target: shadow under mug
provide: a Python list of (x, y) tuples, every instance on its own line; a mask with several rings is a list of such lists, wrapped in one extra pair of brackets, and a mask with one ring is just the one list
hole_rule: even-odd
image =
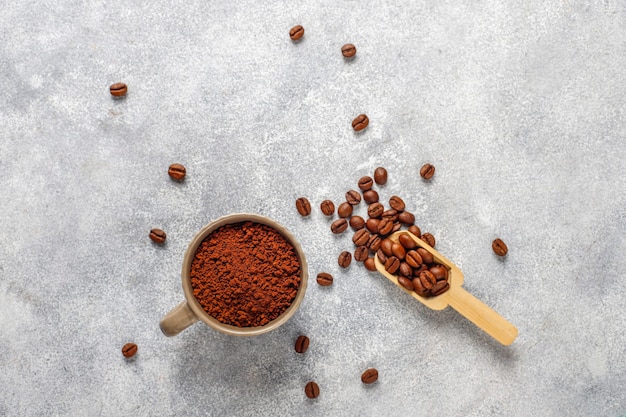
[[(303, 300), (306, 291), (308, 276), (308, 271), (305, 256), (300, 245), (293, 235), (281, 225), (269, 218), (256, 214), (240, 213), (223, 216), (206, 225), (194, 236), (185, 253), (182, 268), (182, 286), (186, 300), (181, 303), (165, 315), (160, 322), (160, 327), (165, 336), (175, 336), (196, 322), (201, 321), (215, 330), (234, 336), (254, 336), (266, 333), (282, 325), (294, 315)], [(295, 298), (289, 307), (279, 316), (263, 326), (251, 327), (238, 327), (222, 323), (208, 314), (194, 297), (190, 276), (191, 266), (197, 249), (204, 239), (214, 231), (223, 226), (248, 221), (261, 224), (271, 227), (282, 235), (293, 247), (297, 254), (300, 264), (300, 284)]]

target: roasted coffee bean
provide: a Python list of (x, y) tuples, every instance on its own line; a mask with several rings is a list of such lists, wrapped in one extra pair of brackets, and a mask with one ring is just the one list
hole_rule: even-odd
[(382, 167), (379, 167), (375, 169), (374, 176), (374, 180), (378, 185), (382, 185), (386, 184), (388, 178), (388, 174), (386, 169)]
[(398, 240), (401, 245), (406, 249), (409, 250), (413, 249), (417, 247), (417, 243), (406, 233), (401, 233), (398, 239)]
[(137, 353), (138, 347), (135, 343), (126, 343), (122, 348), (122, 353), (125, 358), (130, 358), (134, 356)]
[(508, 252), (508, 248), (507, 246), (501, 239), (497, 238), (492, 243), (492, 248), (495, 254), (499, 256), (505, 256)]
[[(401, 262), (398, 272), (401, 276), (412, 278), (413, 272), (413, 270), (410, 265), (409, 265), (405, 262)], [(412, 290), (412, 286), (411, 284), (411, 288)]]
[(359, 179), (358, 184), (359, 189), (363, 191), (367, 191), (371, 189), (373, 185), (373, 179), (369, 176), (364, 176)]
[(376, 267), (374, 258), (370, 257), (368, 257), (364, 262), (365, 268), (369, 271), (376, 271)]
[(343, 233), (347, 228), (348, 226), (348, 222), (345, 218), (341, 218), (334, 221), (331, 225), (331, 229), (332, 233), (337, 234)]
[(422, 234), (421, 239), (423, 241), (432, 247), (435, 247), (436, 242), (435, 238), (432, 234), (427, 232), (427, 233)]
[(389, 256), (386, 261), (384, 265), (385, 266), (385, 270), (391, 274), (395, 274), (399, 268), (400, 264), (400, 260), (394, 256)]
[(405, 260), (406, 252), (404, 248), (400, 243), (396, 242), (395, 241), (392, 245), (392, 255), (401, 260)]
[(163, 244), (166, 240), (166, 234), (163, 230), (154, 228), (156, 229), (151, 229), (149, 236), (152, 241), (158, 244)]
[(446, 281), (440, 281), (435, 284), (431, 290), (432, 295), (435, 296), (439, 295), (443, 293), (449, 289), (449, 283)]
[(414, 235), (418, 238), (422, 237), (421, 236), (421, 232), (420, 228), (416, 225), (412, 225), (408, 227), (408, 231)]
[(399, 215), (397, 211), (393, 209), (389, 209), (389, 210), (384, 211), (381, 216), (381, 218), (384, 218), (389, 219), (393, 222), (394, 222), (398, 221), (399, 217)]
[(306, 336), (302, 335), (297, 338), (297, 339), (295, 343), (295, 350), (296, 352), (301, 354), (306, 352), (309, 346), (310, 341), (308, 337)]
[(428, 295), (429, 294), (429, 290), (428, 290), (423, 286), (419, 277), (415, 277), (412, 281), (414, 287), (414, 291), (419, 295), (424, 297)]
[(385, 236), (391, 233), (393, 228), (394, 224), (390, 219), (384, 218), (382, 219), (381, 219), (378, 225), (378, 230), (379, 234)]
[(386, 255), (389, 256), (393, 255), (392, 249), (393, 245), (394, 242), (390, 239), (389, 238), (385, 238), (381, 243), (381, 248)]
[(349, 223), (353, 230), (357, 231), (364, 228), (365, 226), (365, 220), (360, 216), (355, 216), (357, 215), (350, 217)]
[(372, 234), (369, 238), (367, 243), (366, 246), (372, 251), (376, 251), (381, 248), (380, 247), (382, 240), (380, 236), (376, 234)]
[(424, 271), (428, 271), (429, 269), (429, 267), (427, 263), (423, 262), (420, 266), (414, 269), (414, 276), (420, 277), (419, 276), (419, 274)]
[(420, 175), (422, 178), (427, 180), (432, 178), (435, 172), (435, 167), (429, 163), (427, 163), (422, 166), (420, 170)]
[(421, 257), (424, 264), (429, 264), (434, 262), (434, 258), (432, 254), (425, 249), (420, 247), (415, 250), (418, 252)]
[(364, 261), (367, 259), (369, 255), (369, 251), (368, 247), (364, 246), (359, 246), (355, 249), (354, 254), (354, 259), (357, 261)]
[(376, 255), (381, 263), (384, 265), (385, 264), (387, 260), (389, 255), (386, 255), (382, 249), (381, 247), (376, 253)]
[(345, 198), (346, 196), (346, 201), (351, 205), (358, 205), (361, 201), (361, 196), (359, 192), (355, 190), (350, 190), (346, 193)]
[(339, 206), (337, 210), (338, 215), (343, 218), (346, 218), (351, 216), (353, 212), (353, 206), (347, 202), (342, 202)]
[(400, 197), (396, 196), (392, 196), (389, 201), (389, 203), (390, 207), (398, 212), (402, 212), (405, 208), (405, 204), (403, 200)]
[(369, 205), (368, 210), (368, 216), (372, 218), (380, 218), (382, 214), (384, 211), (384, 207), (381, 203), (377, 202)]
[(423, 261), (420, 255), (417, 251), (413, 250), (409, 250), (406, 254), (405, 257), (405, 261), (413, 268), (417, 268), (421, 266), (423, 262)]
[(448, 271), (443, 265), (437, 264), (438, 265), (430, 266), (429, 270), (435, 277), (437, 281), (447, 280), (448, 276)]
[(352, 238), (353, 243), (358, 246), (365, 246), (367, 243), (370, 237), (370, 233), (365, 229), (361, 229), (356, 232), (355, 233)]
[(412, 225), (415, 221), (415, 216), (411, 213), (407, 211), (402, 211), (404, 212), (399, 213), (398, 220), (403, 224), (408, 225)]
[(379, 227), (380, 219), (369, 218), (366, 222), (366, 228), (372, 233), (378, 233), (379, 231)]
[(355, 131), (360, 131), (364, 129), (368, 126), (369, 122), (369, 119), (366, 114), (362, 114), (358, 116), (352, 121), (352, 126)]
[(397, 277), (398, 282), (401, 286), (410, 291), (412, 291), (415, 289), (411, 280), (405, 276), (400, 275), (400, 276)]
[(366, 384), (370, 384), (376, 382), (378, 378), (378, 371), (374, 368), (370, 368), (368, 369), (362, 373), (361, 378), (362, 383)]
[(350, 44), (346, 44), (342, 46), (341, 51), (343, 56), (347, 58), (355, 57), (356, 53), (356, 48), (354, 45)]
[(328, 273), (324, 272), (319, 272), (321, 273), (318, 273), (316, 278), (317, 282), (320, 286), (329, 286), (333, 284), (334, 279), (332, 275)]
[(433, 274), (429, 271), (423, 271), (419, 273), (419, 278), (424, 288), (431, 290), (436, 283), (437, 283), (436, 279)]
[(327, 216), (331, 216), (333, 215), (335, 210), (335, 206), (334, 203), (330, 200), (325, 200), (320, 204), (320, 208), (323, 214)]
[(400, 222), (394, 222), (393, 228), (392, 229), (392, 233), (393, 233), (401, 229), (402, 225)]
[(122, 97), (126, 95), (127, 93), (127, 85), (124, 83), (119, 82), (121, 83), (115, 83), (110, 86), (110, 94), (115, 97)]
[(305, 389), (305, 393), (308, 398), (313, 399), (317, 398), (319, 396), (320, 392), (319, 385), (312, 381), (306, 384)]
[(304, 28), (300, 25), (298, 25), (291, 28), (289, 34), (291, 39), (295, 41), (296, 41), (302, 38), (304, 34)]
[(170, 165), (168, 169), (168, 175), (174, 180), (179, 182), (183, 181), (186, 175), (186, 168), (181, 164), (176, 163), (171, 165)]
[(378, 193), (374, 190), (368, 190), (363, 193), (363, 198), (366, 203), (371, 204), (379, 201), (379, 197)]
[(296, 207), (299, 214), (304, 217), (310, 215), (311, 211), (311, 207), (310, 203), (308, 199), (304, 197), (301, 197), (296, 200)]
[(347, 268), (350, 264), (352, 260), (352, 256), (350, 252), (346, 251), (342, 251), (344, 252), (341, 252), (338, 258), (338, 262), (339, 266), (343, 268)]

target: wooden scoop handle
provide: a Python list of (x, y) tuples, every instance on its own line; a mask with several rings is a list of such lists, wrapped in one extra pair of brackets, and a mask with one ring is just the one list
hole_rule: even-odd
[(496, 312), (460, 286), (450, 288), (447, 294), (447, 299), (450, 306), (503, 345), (507, 346), (513, 343), (518, 334), (518, 329)]

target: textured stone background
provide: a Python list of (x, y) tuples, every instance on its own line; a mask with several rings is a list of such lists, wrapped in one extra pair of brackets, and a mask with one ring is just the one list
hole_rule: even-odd
[[(4, 1), (0, 16), (0, 198), (0, 415), (172, 416), (177, 415), (266, 416), (626, 416), (626, 287), (624, 282), (626, 214), (626, 3), (619, 0), (296, 2), (121, 0)], [(312, 277), (322, 270), (335, 274), (335, 285), (325, 289), (312, 282), (299, 313), (279, 330), (253, 339), (231, 338), (198, 324), (173, 339), (164, 337), (157, 326), (161, 317), (183, 299), (179, 270), (186, 245), (198, 229), (213, 219), (232, 212), (254, 212), (275, 218), (299, 238), (308, 258)], [(353, 248), (349, 235), (333, 236), (317, 205), (327, 197), (339, 202), (361, 175), (371, 174), (377, 165), (389, 168), (389, 181), (380, 196), (402, 195), (423, 229), (436, 235), (438, 249), (465, 271), (465, 288), (514, 323), (521, 333), (512, 346), (503, 348), (452, 309), (433, 312), (359, 264), (341, 272), (335, 262), (339, 251)], [(182, 185), (170, 181), (165, 171), (173, 161), (185, 164), (189, 176)], [(307, 195), (316, 210), (305, 220), (295, 212), (294, 199)], [(349, 122), (362, 111), (370, 115), (371, 125), (362, 134), (354, 134)], [(107, 86), (121, 80), (130, 86), (126, 100), (111, 100)], [(153, 226), (165, 229), (169, 240), (163, 248), (153, 245), (146, 236)], [(360, 383), (360, 372), (372, 365), (381, 371), (378, 383), (365, 387)], [(311, 336), (311, 347), (304, 356), (293, 352), (293, 342), (301, 332)], [(500, 236), (511, 249), (505, 260), (495, 257), (489, 245)], [(311, 402), (302, 390), (310, 378), (320, 383), (321, 396)], [(417, 174), (425, 161), (437, 166), (435, 178), (426, 184)], [(138, 356), (126, 362), (119, 350), (129, 340), (139, 344)], [(292, 44), (287, 31), (297, 23), (307, 28), (303, 42)], [(357, 58), (346, 63), (339, 50), (346, 41), (358, 46)]]

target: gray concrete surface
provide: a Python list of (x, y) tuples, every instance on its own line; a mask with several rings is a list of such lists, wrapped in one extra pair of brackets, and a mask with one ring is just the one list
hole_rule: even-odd
[[(624, 282), (626, 214), (626, 3), (618, 0), (325, 2), (111, 1), (7, 1), (0, 11), (0, 198), (0, 415), (15, 416), (565, 416), (626, 416), (626, 286)], [(323, 270), (335, 274), (335, 285), (324, 289), (312, 282), (298, 315), (275, 332), (252, 339), (231, 338), (198, 324), (173, 339), (164, 337), (157, 326), (161, 317), (183, 299), (179, 270), (187, 243), (200, 227), (223, 214), (250, 211), (275, 218), (298, 237), (307, 255), (312, 276)], [(389, 183), (380, 189), (381, 196), (402, 195), (421, 228), (437, 236), (437, 248), (465, 271), (465, 288), (514, 323), (521, 332), (512, 347), (502, 347), (453, 310), (431, 311), (359, 264), (340, 272), (335, 259), (341, 250), (353, 248), (348, 235), (333, 236), (317, 205), (327, 197), (339, 202), (361, 175), (371, 174), (377, 165), (389, 168)], [(169, 180), (165, 171), (173, 161), (185, 164), (189, 178), (181, 185)], [(305, 195), (314, 203), (314, 214), (305, 220), (295, 212), (294, 200)], [(148, 240), (148, 230), (157, 226), (168, 232), (168, 244), (159, 248)], [(129, 84), (125, 100), (111, 100), (107, 87), (118, 80)], [(360, 135), (351, 131), (350, 120), (363, 111), (372, 124)], [(370, 365), (381, 371), (378, 383), (365, 387), (359, 374)], [(500, 236), (511, 249), (505, 260), (495, 257), (489, 245)], [(292, 344), (301, 332), (312, 338), (306, 355), (295, 354)], [(129, 362), (122, 357), (120, 347), (129, 340), (139, 344), (139, 353)], [(302, 392), (308, 380), (318, 381), (322, 395), (312, 402)], [(418, 168), (428, 161), (438, 170), (430, 183), (419, 179)], [(346, 41), (357, 45), (357, 58), (346, 63), (339, 50)], [(294, 45), (287, 33), (295, 23), (305, 26), (305, 39)]]

